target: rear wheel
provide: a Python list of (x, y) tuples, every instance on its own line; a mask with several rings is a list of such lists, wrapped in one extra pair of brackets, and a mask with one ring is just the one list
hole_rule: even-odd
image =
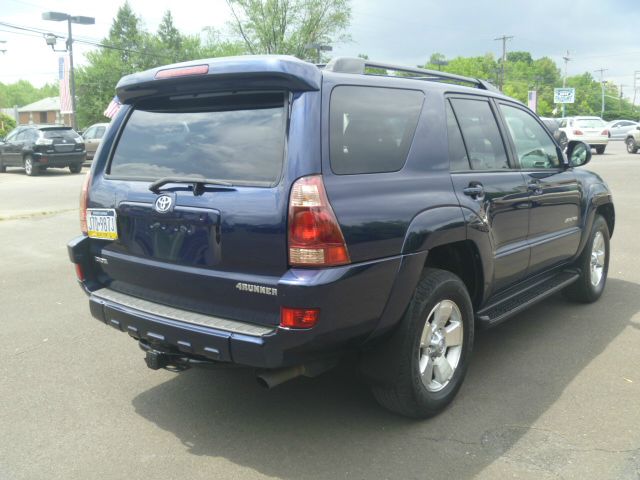
[(639, 148), (634, 138), (630, 137), (626, 139), (626, 146), (627, 152), (633, 154), (637, 153), (637, 152)]
[(2, 161), (1, 159), (0, 162), (0, 173), (5, 173), (6, 171), (6, 167)]
[(597, 215), (594, 220), (588, 241), (577, 263), (581, 272), (578, 280), (566, 288), (563, 292), (566, 297), (572, 300), (584, 303), (590, 303), (596, 301), (601, 295), (604, 290), (608, 273), (609, 257), (609, 231), (608, 226), (603, 216)]
[(606, 147), (607, 146), (596, 146), (595, 149), (598, 155), (599, 154), (604, 154)]
[(77, 164), (73, 165), (70, 165), (69, 168), (70, 172), (76, 174), (81, 172), (82, 168), (82, 164)]
[(31, 156), (28, 156), (24, 158), (24, 165), (25, 173), (29, 176), (37, 176), (39, 173), (39, 169), (38, 165), (34, 164), (33, 160)]
[(409, 417), (430, 417), (444, 409), (453, 399), (461, 385), (467, 369), (473, 343), (474, 331), (473, 310), (470, 298), (463, 282), (455, 274), (437, 269), (427, 269), (414, 294), (413, 298), (397, 332), (400, 348), (394, 352), (399, 368), (396, 377), (391, 385), (371, 387), (377, 401), (387, 409)]

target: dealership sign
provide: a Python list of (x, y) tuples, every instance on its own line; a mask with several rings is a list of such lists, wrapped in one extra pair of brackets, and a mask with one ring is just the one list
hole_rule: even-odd
[(554, 88), (554, 103), (558, 103), (562, 104), (569, 103), (575, 103), (575, 88)]

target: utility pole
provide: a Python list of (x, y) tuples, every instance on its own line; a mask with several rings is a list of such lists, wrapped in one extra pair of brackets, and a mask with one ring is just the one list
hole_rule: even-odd
[(603, 79), (603, 75), (605, 71), (609, 71), (606, 69), (601, 68), (601, 69), (596, 70), (593, 72), (598, 72), (600, 73), (601, 93), (601, 117), (604, 117), (605, 105), (605, 84)]
[[(67, 21), (68, 25), (68, 38), (66, 44), (66, 50), (69, 54), (70, 74), (70, 93), (72, 108), (72, 127), (77, 130), (77, 114), (75, 92), (75, 80), (73, 58), (73, 48), (72, 27), (72, 23), (87, 25), (95, 24), (95, 18), (82, 16), (72, 16), (68, 14), (59, 12), (46, 12), (42, 14), (42, 20), (59, 21)], [(46, 42), (51, 45), (54, 50), (55, 38), (54, 36), (53, 43)]]
[(505, 80), (505, 76), (506, 50), (506, 44), (507, 40), (513, 39), (515, 37), (511, 36), (504, 35), (493, 40), (497, 41), (502, 40), (502, 59), (501, 72), (499, 86), (500, 91), (502, 91), (504, 86)]
[(640, 88), (640, 71), (635, 71), (634, 74), (634, 82), (633, 87), (634, 87), (633, 108), (635, 109), (636, 100), (638, 91)]
[[(564, 70), (563, 83), (563, 88), (567, 87), (566, 86), (567, 73), (568, 67), (568, 63), (571, 59), (569, 50), (567, 50), (567, 55), (562, 57), (564, 61), (565, 66)], [(566, 104), (562, 103), (562, 117), (566, 116), (565, 111), (566, 113)]]

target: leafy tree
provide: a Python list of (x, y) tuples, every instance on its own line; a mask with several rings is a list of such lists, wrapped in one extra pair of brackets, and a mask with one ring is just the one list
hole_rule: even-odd
[(254, 54), (288, 54), (303, 58), (313, 58), (313, 51), (306, 47), (311, 44), (329, 44), (347, 40), (348, 36), (344, 33), (350, 24), (351, 14), (350, 0), (226, 0), (234, 19), (229, 26), (243, 40), (249, 53)]
[(102, 42), (109, 47), (87, 53), (88, 64), (77, 71), (76, 75), (77, 109), (78, 124), (84, 128), (92, 123), (106, 120), (102, 113), (115, 94), (115, 86), (121, 77), (128, 74), (170, 62), (170, 57), (158, 53), (158, 49), (151, 36), (141, 28), (140, 20), (133, 12), (127, 1), (119, 8), (108, 35)]
[(16, 127), (16, 121), (11, 117), (1, 112), (0, 113), (0, 137), (5, 137), (12, 129)]
[(21, 80), (11, 84), (6, 84), (0, 83), (0, 108), (9, 108), (15, 106), (23, 106), (29, 104), (47, 97), (56, 96), (60, 93), (58, 85), (52, 84), (46, 84), (40, 88), (35, 87), (29, 82), (25, 80)]

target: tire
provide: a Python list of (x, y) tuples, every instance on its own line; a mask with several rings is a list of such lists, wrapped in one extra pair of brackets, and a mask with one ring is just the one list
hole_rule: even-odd
[(607, 146), (596, 146), (595, 149), (598, 155), (599, 154), (604, 154), (606, 147)]
[(82, 163), (78, 164), (72, 165), (69, 165), (69, 169), (71, 173), (76, 174), (81, 172), (82, 168)]
[[(474, 332), (473, 307), (464, 283), (455, 275), (447, 271), (436, 269), (426, 269), (396, 333), (399, 347), (392, 354), (399, 367), (397, 374), (390, 385), (372, 385), (372, 393), (380, 405), (396, 413), (413, 418), (427, 418), (439, 413), (452, 401), (459, 389), (465, 376), (473, 346)], [(430, 326), (443, 321), (440, 327), (434, 331)], [(446, 368), (446, 364), (453, 368), (452, 373)], [(443, 335), (448, 330), (449, 338)]]
[(2, 161), (0, 159), (0, 173), (6, 173), (6, 167)]
[(592, 303), (599, 299), (604, 290), (608, 273), (610, 251), (609, 232), (608, 226), (604, 218), (600, 215), (596, 215), (588, 240), (581, 255), (576, 264), (580, 269), (580, 275), (577, 281), (564, 289), (563, 293), (568, 299), (583, 303)]
[(29, 176), (36, 176), (40, 173), (39, 166), (34, 164), (31, 156), (26, 156), (24, 159), (24, 163), (25, 173)]
[(626, 144), (626, 148), (628, 153), (633, 154), (637, 153), (639, 148), (635, 141), (636, 140), (632, 137), (628, 137), (625, 142)]

